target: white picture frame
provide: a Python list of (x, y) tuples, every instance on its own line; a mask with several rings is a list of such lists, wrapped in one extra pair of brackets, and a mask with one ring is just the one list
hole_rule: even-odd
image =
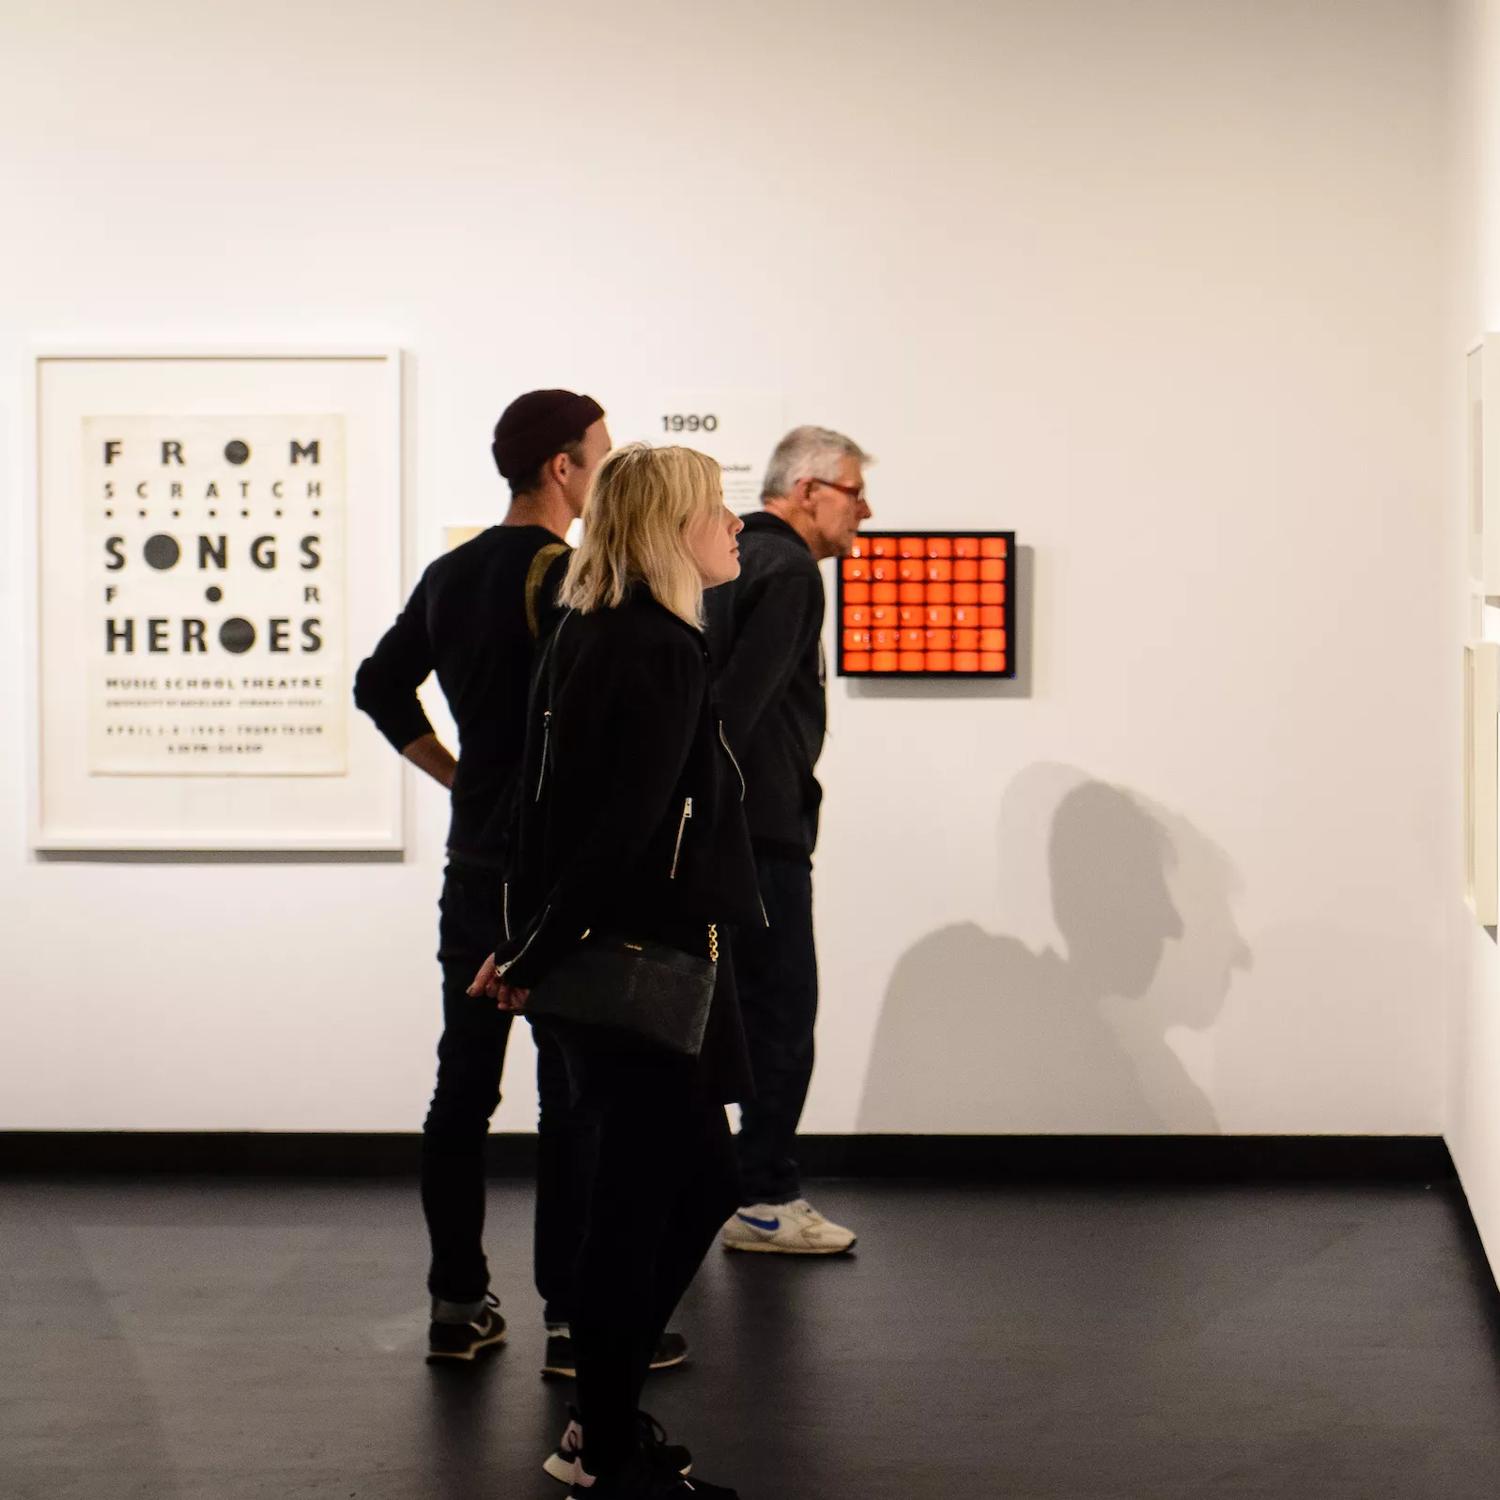
[(1464, 648), (1464, 746), (1465, 900), (1479, 924), (1494, 928), (1500, 921), (1500, 644), (1478, 641)]
[(403, 437), (401, 354), (391, 347), (153, 349), (49, 346), (30, 351), (27, 544), (30, 562), (30, 846), (39, 853), (140, 852), (400, 853), (404, 847), (404, 780), (400, 760), (351, 706), (353, 672), (402, 605)]
[(1500, 599), (1500, 432), (1495, 429), (1500, 420), (1500, 335), (1486, 334), (1473, 341), (1466, 358), (1467, 419), (1466, 426), (1467, 456), (1466, 477), (1468, 564), (1472, 586), (1487, 599)]

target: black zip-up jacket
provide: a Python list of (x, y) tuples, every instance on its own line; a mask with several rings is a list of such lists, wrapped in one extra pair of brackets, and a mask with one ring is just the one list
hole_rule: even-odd
[(754, 846), (770, 852), (810, 857), (816, 843), (822, 790), (814, 773), (826, 732), (826, 693), (821, 637), (825, 605), (823, 580), (812, 552), (791, 526), (768, 511), (748, 515), (740, 537), (741, 571), (738, 579), (707, 594), (708, 634), (717, 677), (716, 688), (731, 742), (737, 747), (749, 789), (745, 810)]
[[(528, 719), (519, 828), (496, 955), (508, 984), (529, 989), (589, 931), (650, 938), (704, 954), (710, 922), (726, 929), (765, 922), (742, 806), (744, 783), (709, 693), (709, 665), (704, 637), (637, 586), (619, 608), (563, 616), (538, 667)], [(738, 1005), (723, 964), (701, 1056), (710, 1078), (726, 1100), (746, 1097), (749, 1081)]]

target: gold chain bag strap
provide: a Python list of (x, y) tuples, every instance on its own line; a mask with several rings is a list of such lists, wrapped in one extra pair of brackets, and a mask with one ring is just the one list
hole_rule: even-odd
[[(548, 969), (531, 992), (523, 1011), (530, 1020), (556, 1020), (611, 1033), (634, 1044), (689, 1056), (700, 1054), (717, 979), (717, 956), (701, 957), (653, 940), (592, 933)], [(710, 927), (710, 954), (718, 954), (717, 931)]]

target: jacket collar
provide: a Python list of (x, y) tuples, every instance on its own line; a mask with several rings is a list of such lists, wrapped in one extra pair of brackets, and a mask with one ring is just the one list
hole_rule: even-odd
[(790, 538), (802, 546), (811, 554), (811, 549), (806, 542), (792, 526), (782, 518), (767, 510), (762, 509), (743, 516), (744, 530), (748, 532), (779, 532)]
[(659, 602), (644, 580), (636, 579), (629, 584), (621, 608), (654, 612), (673, 622), (701, 644), (703, 640), (703, 633)]

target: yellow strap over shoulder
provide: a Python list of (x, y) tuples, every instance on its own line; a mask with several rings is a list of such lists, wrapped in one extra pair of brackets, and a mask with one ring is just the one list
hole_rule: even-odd
[(534, 639), (539, 636), (541, 619), (540, 592), (547, 573), (556, 559), (569, 551), (567, 544), (559, 542), (542, 547), (534, 556), (527, 573), (524, 592), (527, 623), (531, 635)]

